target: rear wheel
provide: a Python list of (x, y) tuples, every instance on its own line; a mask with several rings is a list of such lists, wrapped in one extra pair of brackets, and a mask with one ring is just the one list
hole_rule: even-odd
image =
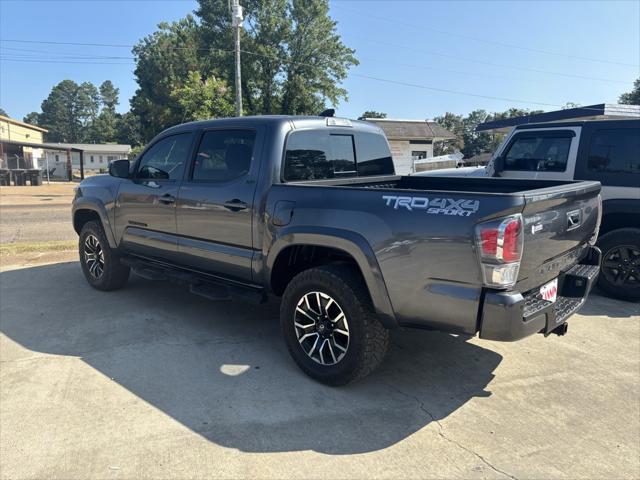
[(597, 285), (606, 293), (611, 296), (619, 299), (635, 301), (640, 300), (640, 229), (629, 228), (614, 230), (600, 237), (598, 244), (603, 253), (601, 271)]
[(109, 245), (102, 227), (98, 222), (90, 221), (82, 227), (79, 238), (79, 254), (82, 270), (87, 281), (91, 286), (97, 289), (106, 291), (121, 288), (127, 282), (130, 272), (130, 268), (120, 263), (120, 258), (115, 251), (111, 249)]
[(344, 265), (329, 265), (303, 271), (290, 282), (284, 293), (281, 308), (281, 327), (290, 354), (302, 370), (316, 380), (331, 385), (343, 385), (362, 378), (372, 372), (382, 361), (388, 347), (389, 333), (377, 319), (366, 288), (359, 274), (354, 268)]

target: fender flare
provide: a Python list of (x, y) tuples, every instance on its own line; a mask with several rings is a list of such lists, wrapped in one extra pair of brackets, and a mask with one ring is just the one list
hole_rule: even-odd
[(279, 255), (285, 248), (296, 245), (306, 245), (330, 247), (342, 250), (353, 258), (361, 271), (372, 300), (374, 308), (382, 324), (387, 328), (396, 328), (398, 324), (383, 277), (373, 250), (364, 237), (357, 233), (341, 229), (314, 227), (292, 227), (281, 229), (266, 255), (265, 270), (265, 279), (270, 288), (272, 270)]
[(106, 208), (102, 202), (99, 199), (91, 197), (79, 197), (74, 200), (72, 211), (72, 220), (75, 228), (75, 220), (77, 211), (82, 210), (89, 210), (97, 213), (102, 224), (105, 235), (111, 248), (117, 248), (117, 244), (110, 219)]

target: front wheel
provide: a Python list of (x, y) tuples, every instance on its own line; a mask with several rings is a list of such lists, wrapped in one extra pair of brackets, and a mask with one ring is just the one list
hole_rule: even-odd
[(92, 221), (86, 223), (81, 230), (79, 238), (79, 254), (82, 270), (87, 281), (93, 288), (106, 291), (113, 290), (120, 288), (127, 282), (130, 272), (130, 268), (120, 263), (120, 259), (116, 252), (110, 247), (102, 227), (98, 222)]
[(621, 299), (635, 301), (640, 300), (640, 229), (632, 228), (623, 228), (609, 232), (598, 239), (598, 245), (603, 252), (601, 270), (597, 285), (610, 296)]
[(280, 313), (281, 328), (290, 354), (301, 369), (315, 380), (331, 385), (343, 385), (365, 377), (378, 367), (384, 358), (389, 342), (389, 331), (384, 328), (375, 315), (368, 292), (360, 275), (354, 268), (344, 265), (328, 265), (303, 271), (291, 280), (284, 293)]

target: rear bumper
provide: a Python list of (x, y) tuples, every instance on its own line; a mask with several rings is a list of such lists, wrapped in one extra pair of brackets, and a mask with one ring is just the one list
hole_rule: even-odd
[(514, 341), (536, 333), (548, 335), (554, 331), (561, 334), (566, 330), (565, 321), (583, 306), (590, 291), (597, 279), (602, 252), (596, 247), (590, 247), (587, 255), (577, 264), (560, 274), (558, 278), (558, 295), (556, 303), (552, 303), (540, 298), (537, 288), (523, 294), (519, 292), (502, 292), (490, 290), (485, 293), (481, 315), (480, 338), (499, 341)]

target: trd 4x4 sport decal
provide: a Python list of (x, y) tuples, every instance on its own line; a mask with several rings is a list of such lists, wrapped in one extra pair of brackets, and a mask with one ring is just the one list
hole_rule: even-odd
[(382, 197), (387, 207), (391, 207), (394, 209), (404, 208), (410, 211), (419, 210), (423, 210), (430, 214), (439, 214), (457, 216), (470, 216), (478, 211), (479, 205), (479, 201), (466, 199), (438, 198), (399, 196), (393, 196), (383, 195)]

